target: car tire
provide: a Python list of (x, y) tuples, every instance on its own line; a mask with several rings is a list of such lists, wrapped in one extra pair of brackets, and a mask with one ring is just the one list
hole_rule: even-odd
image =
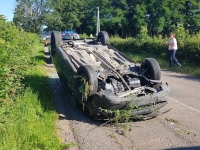
[(101, 42), (102, 45), (109, 45), (110, 44), (109, 40), (109, 36), (107, 32), (105, 31), (101, 31), (100, 33), (99, 31), (97, 38), (97, 42)]
[(61, 36), (60, 32), (56, 31), (53, 31), (51, 34), (51, 49), (54, 50), (58, 47), (61, 46), (61, 42), (62, 44), (61, 40)]
[[(75, 98), (79, 101), (77, 102), (86, 103), (88, 99), (96, 93), (98, 88), (98, 83), (97, 74), (94, 70), (92, 66), (88, 65), (83, 65), (85, 66), (80, 66), (77, 71), (75, 78), (74, 88), (74, 92)], [(81, 86), (83, 86), (83, 82), (82, 79), (83, 79), (87, 82), (88, 86), (87, 98), (85, 98), (83, 94), (80, 90)]]
[(143, 73), (145, 74), (143, 75), (149, 79), (156, 80), (160, 80), (161, 78), (161, 71), (160, 66), (157, 61), (153, 58), (147, 58), (144, 60), (143, 61), (140, 68), (142, 70), (140, 71), (147, 69), (148, 69), (147, 72)]

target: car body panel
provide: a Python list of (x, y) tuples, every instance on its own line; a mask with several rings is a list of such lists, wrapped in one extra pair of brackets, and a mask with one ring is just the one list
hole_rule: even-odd
[(60, 49), (62, 48), (57, 48), (61, 50), (59, 50), (53, 55), (53, 59), (52, 59), (55, 66), (58, 74), (64, 83), (67, 83), (67, 87), (70, 87), (68, 88), (73, 89), (73, 85), (74, 81), (75, 71), (68, 62), (67, 57), (69, 60), (68, 55), (67, 55)]

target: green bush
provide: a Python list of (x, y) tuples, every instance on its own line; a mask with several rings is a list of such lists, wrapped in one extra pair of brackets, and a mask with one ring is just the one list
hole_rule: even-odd
[(122, 51), (128, 52), (137, 51), (137, 47), (135, 45), (135, 39), (130, 37), (123, 39), (118, 36), (112, 36), (110, 39), (111, 45), (112, 45)]
[(28, 68), (31, 63), (31, 54), (32, 52), (31, 45), (38, 39), (36, 35), (24, 32), (21, 28), (16, 28), (14, 24), (11, 22), (6, 22), (4, 19), (0, 18), (0, 71), (0, 99), (4, 99), (3, 100), (12, 98), (15, 94), (19, 93), (24, 86), (22, 83), (23, 78), (25, 77), (27, 68)]
[(185, 41), (181, 41), (182, 43), (183, 44), (179, 44), (179, 55), (180, 59), (190, 62), (199, 63), (200, 55), (200, 34), (198, 34), (196, 35), (190, 36), (189, 38), (184, 40)]
[[(128, 37), (128, 38), (123, 39), (117, 36), (113, 36), (110, 40), (112, 45), (118, 49), (125, 52), (138, 53), (146, 53), (156, 55), (160, 57), (166, 57), (168, 48), (165, 42), (170, 40), (168, 39), (170, 38), (163, 38), (160, 34), (158, 37), (154, 37), (152, 38), (146, 35), (142, 38), (142, 36), (140, 36), (145, 34), (143, 33), (141, 34), (140, 34), (135, 38)], [(177, 57), (182, 61), (186, 62), (199, 63), (200, 53), (200, 34), (193, 35), (189, 35), (186, 31), (182, 30), (176, 32), (177, 36), (176, 37), (178, 42), (178, 46)], [(186, 33), (181, 33), (184, 32)]]
[(81, 39), (90, 37), (85, 33), (81, 34), (79, 34), (79, 35)]
[(43, 66), (45, 57), (43, 44), (39, 43), (39, 39), (37, 35), (24, 32), (21, 28), (16, 28), (13, 24), (2, 19), (0, 19), (0, 83), (0, 150), (20, 149), (30, 150), (35, 149), (50, 150), (48, 149), (62, 150), (74, 145), (73, 143), (63, 144), (57, 131), (55, 124), (58, 116), (53, 105), (53, 97), (49, 82), (49, 78), (46, 71)]

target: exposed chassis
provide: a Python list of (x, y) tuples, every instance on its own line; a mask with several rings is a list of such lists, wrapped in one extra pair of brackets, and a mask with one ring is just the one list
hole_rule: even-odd
[[(132, 91), (127, 92), (122, 95), (116, 96), (112, 96), (114, 95), (110, 93), (106, 93), (106, 91), (101, 92), (96, 94), (94, 97), (93, 101), (87, 105), (86, 106), (89, 111), (91, 116), (96, 116), (102, 118), (106, 118), (115, 117), (115, 110), (119, 109), (120, 110), (127, 107), (127, 106), (131, 106), (135, 109), (132, 109), (131, 114), (132, 118), (140, 118), (151, 117), (155, 117), (168, 111), (160, 112), (159, 110), (164, 107), (167, 103), (167, 92), (169, 92), (169, 89), (167, 85), (162, 85), (160, 86), (161, 90), (159, 93), (141, 97), (137, 97), (136, 95), (131, 95)], [(98, 107), (101, 106), (103, 107)]]

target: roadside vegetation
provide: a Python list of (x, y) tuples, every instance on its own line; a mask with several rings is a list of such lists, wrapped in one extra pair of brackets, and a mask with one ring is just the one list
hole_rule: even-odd
[[(44, 63), (44, 58), (43, 45), (39, 43), (39, 39), (35, 33), (39, 34), (42, 26), (47, 25), (46, 31), (70, 29), (76, 29), (82, 38), (88, 37), (92, 32), (94, 36), (96, 28), (96, 7), (100, 6), (101, 29), (106, 31), (111, 35), (120, 35), (111, 37), (111, 44), (136, 62), (140, 63), (144, 59), (150, 57), (156, 58), (162, 68), (168, 68), (167, 46), (164, 42), (169, 41), (168, 35), (171, 31), (175, 32), (179, 48), (176, 55), (182, 65), (181, 69), (177, 67), (170, 68), (170, 70), (200, 77), (200, 44), (199, 23), (200, 15), (199, 11), (200, 5), (198, 0), (182, 1), (163, 0), (159, 3), (156, 1), (132, 1), (88, 0), (84, 1), (73, 0), (56, 0), (56, 4), (54, 0), (37, 0), (33, 1), (17, 0), (14, 12), (14, 18), (13, 23), (7, 22), (2, 18), (0, 18), (0, 140), (0, 149), (6, 150), (15, 149), (55, 149), (55, 150), (67, 148), (73, 145), (71, 142), (69, 145), (62, 144), (60, 137), (58, 135), (55, 124), (58, 117), (53, 106), (53, 97), (50, 89), (47, 75), (43, 67)], [(115, 122), (129, 122), (132, 106), (123, 111), (115, 111)], [(126, 124), (121, 126), (123, 128), (122, 135), (131, 130), (130, 126)], [(112, 134), (110, 138), (115, 138)], [(24, 31), (33, 32), (28, 33)]]
[(184, 28), (180, 26), (180, 27), (174, 29), (178, 43), (178, 50), (176, 56), (183, 66), (180, 68), (176, 66), (169, 68), (168, 47), (164, 42), (169, 41), (169, 37), (163, 37), (162, 35), (154, 36), (152, 37), (148, 36), (147, 31), (145, 27), (143, 27), (141, 31), (135, 38), (129, 37), (125, 38), (121, 38), (118, 36), (112, 36), (111, 39), (111, 45), (112, 45), (132, 59), (138, 63), (141, 63), (143, 59), (151, 57), (154, 57), (159, 63), (162, 69), (169, 69), (176, 72), (183, 73), (190, 75), (197, 76), (195, 77), (200, 77), (200, 65), (199, 61), (200, 57), (200, 34), (198, 33), (190, 35)]
[(96, 33), (97, 7), (99, 7), (99, 14), (101, 26), (101, 31), (107, 31), (109, 35), (113, 35), (117, 34), (121, 37), (131, 36), (135, 36), (139, 33), (141, 26), (146, 26), (150, 36), (158, 35), (159, 34), (166, 35), (173, 31), (173, 27), (182, 24), (187, 31), (188, 29), (190, 33), (195, 33), (200, 31), (199, 21), (200, 19), (200, 10), (199, 12), (200, 5), (199, 0), (183, 0), (179, 1), (169, 0), (152, 1), (146, 0), (141, 1), (125, 0), (120, 0), (116, 1), (110, 0), (86, 0), (82, 1), (78, 0), (36, 0), (32, 1), (24, 0), (17, 0), (14, 11), (14, 18), (13, 20), (16, 25), (23, 27), (25, 31), (33, 32), (36, 33), (40, 32), (41, 27), (45, 25), (47, 26), (46, 31), (51, 31), (56, 30), (60, 31), (68, 29), (74, 29), (80, 34), (86, 33), (88, 35)]
[(63, 149), (68, 147), (71, 145), (63, 145), (56, 129), (55, 122), (58, 117), (56, 113), (52, 102), (53, 98), (50, 89), (49, 81), (46, 73), (44, 69), (44, 55), (43, 44), (40, 43), (37, 35), (25, 32), (20, 28), (16, 28), (13, 23), (7, 22), (1, 18), (0, 21), (0, 69), (0, 140), (0, 149), (4, 150), (17, 149), (57, 149)]
[[(168, 68), (167, 47), (165, 42), (170, 40), (168, 38), (170, 32), (175, 32), (178, 42), (179, 49), (177, 52), (177, 57), (181, 62), (183, 67), (179, 69), (175, 67), (170, 69), (191, 75), (200, 76), (199, 66), (200, 48), (199, 44), (200, 34), (200, 27), (199, 23), (200, 17), (200, 4), (198, 0), (184, 0), (180, 2), (171, 0), (153, 1), (146, 0), (142, 1), (131, 1), (121, 0), (117, 1), (103, 0), (85, 0), (84, 2), (76, 0), (73, 1), (69, 0), (56, 0), (56, 4), (54, 0), (37, 0), (33, 1), (17, 0), (15, 8), (13, 21), (15, 25), (20, 27), (27, 31), (39, 34), (40, 30), (44, 25), (47, 26), (46, 31), (51, 31), (56, 30), (60, 31), (68, 29), (74, 29), (79, 33), (81, 38), (84, 38), (96, 33), (97, 8), (98, 6), (100, 11), (101, 29), (103, 31), (107, 31), (109, 35), (120, 35), (118, 36), (114, 36), (111, 40), (111, 44), (128, 55), (135, 60), (142, 58), (137, 62), (141, 62), (144, 57), (155, 57), (159, 62), (162, 68)], [(28, 9), (31, 5), (32, 10)], [(21, 8), (27, 8), (22, 10)]]

